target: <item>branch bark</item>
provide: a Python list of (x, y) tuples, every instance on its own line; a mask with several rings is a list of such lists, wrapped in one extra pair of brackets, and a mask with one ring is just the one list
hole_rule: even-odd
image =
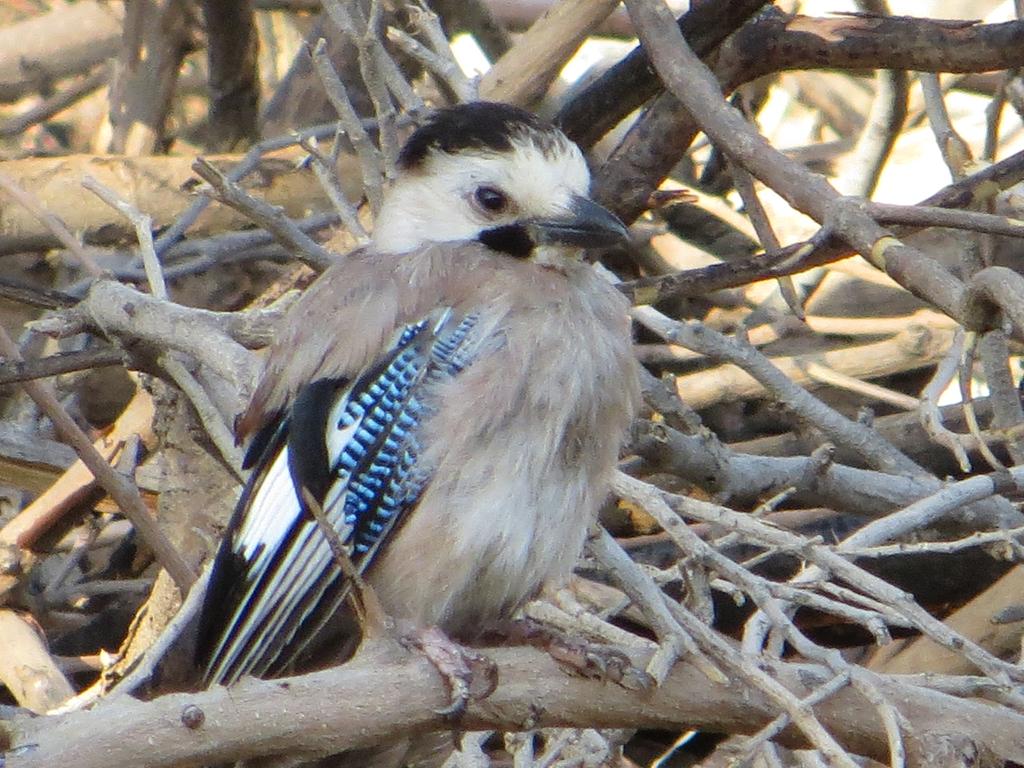
[(104, 61), (116, 51), (121, 34), (124, 11), (122, 4), (86, 0), (56, 8), (52, 11), (0, 29), (0, 102), (14, 101), (56, 79), (85, 72)]
[[(272, 681), (246, 680), (229, 689), (217, 688), (201, 693), (167, 695), (145, 703), (124, 697), (90, 710), (51, 718), (20, 719), (2, 724), (13, 747), (6, 768), (44, 768), (74, 753), (76, 768), (128, 768), (143, 764), (151, 768), (195, 766), (268, 755), (308, 758), (390, 742), (398, 738), (452, 727), (437, 712), (448, 698), (434, 668), (422, 657), (397, 656), (392, 648), (377, 646), (362, 651), (348, 664), (309, 675)], [(569, 675), (543, 651), (519, 647), (487, 649), (499, 670), (500, 685), (488, 699), (471, 703), (460, 728), (517, 730), (553, 726), (690, 728), (702, 730), (753, 733), (777, 715), (762, 697), (737, 680), (714, 685), (691, 662), (679, 661), (662, 686), (649, 692), (629, 691), (610, 683)], [(1024, 715), (965, 700), (879, 676), (878, 687), (907, 720), (908, 766), (928, 766), (933, 742), (945, 738), (964, 738), (1003, 760), (1024, 761)], [(815, 714), (849, 751), (885, 760), (888, 745), (874, 705), (848, 687), (815, 708)], [(769, 674), (801, 698), (834, 676), (825, 667), (759, 661)], [(792, 729), (782, 733), (782, 743), (800, 746)]]
[[(135, 233), (119, 214), (94, 196), (80, 193), (80, 180), (90, 175), (140, 210), (150, 214), (157, 229), (165, 228), (193, 203), (195, 178), (190, 166), (195, 158), (184, 156), (160, 156), (132, 158), (121, 156), (70, 155), (61, 157), (42, 157), (8, 160), (3, 163), (4, 173), (38, 198), (41, 204), (87, 244), (104, 244), (118, 242)], [(294, 166), (302, 150), (290, 150), (267, 157), (258, 162), (256, 172), (256, 193), (269, 204), (282, 206), (289, 216), (299, 218), (311, 210), (329, 210), (329, 202), (314, 178)], [(32, 250), (50, 249), (60, 245), (51, 231), (20, 206), (3, 204), (0, 208), (0, 256)], [(214, 205), (208, 208), (190, 230), (190, 235), (237, 229), (252, 222), (224, 206)], [(339, 177), (347, 182), (346, 194), (357, 195), (358, 173), (350, 173), (354, 159), (342, 155)], [(226, 171), (244, 158), (240, 155), (214, 155), (206, 159)]]

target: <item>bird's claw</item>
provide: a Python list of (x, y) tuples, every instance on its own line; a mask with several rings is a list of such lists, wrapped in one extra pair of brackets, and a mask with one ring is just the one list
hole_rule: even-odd
[(636, 666), (631, 658), (624, 652), (617, 648), (559, 637), (548, 645), (548, 654), (564, 669), (580, 676), (605, 682), (611, 682), (629, 690), (649, 690), (655, 683), (648, 673)]
[(561, 666), (574, 673), (587, 678), (620, 683), (631, 664), (629, 657), (618, 649), (560, 637), (552, 640), (547, 648), (550, 656)]
[(403, 638), (403, 644), (423, 654), (433, 665), (444, 681), (449, 695), (449, 705), (435, 712), (449, 719), (457, 719), (464, 714), (470, 701), (479, 701), (493, 693), (497, 684), (497, 667), (489, 657), (471, 650), (453, 641), (437, 627), (418, 630)]
[(615, 683), (628, 690), (648, 690), (654, 686), (654, 680), (646, 671), (638, 667), (628, 654), (619, 648), (587, 641), (564, 633), (530, 619), (519, 619), (502, 624), (502, 630), (509, 639), (545, 650), (559, 666), (569, 673), (591, 679)]

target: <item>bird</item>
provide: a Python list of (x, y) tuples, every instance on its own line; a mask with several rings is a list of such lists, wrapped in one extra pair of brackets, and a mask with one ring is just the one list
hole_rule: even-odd
[(585, 248), (623, 246), (630, 235), (620, 220), (589, 197), (590, 173), (582, 151), (558, 129), (514, 105), (473, 101), (435, 110), (410, 136), (398, 153), (396, 176), (387, 188), (370, 240), (325, 270), (290, 310), (268, 355), (250, 403), (236, 422), (236, 434), (247, 444), (244, 468), (251, 471), (214, 559), (200, 620), (195, 660), (206, 685), (231, 684), (244, 676), (271, 677), (320, 668), (352, 654), (359, 634), (348, 599), (353, 583), (311, 513), (317, 504), (344, 547), (350, 563), (388, 615), (410, 627), (433, 628), (458, 641), (471, 641), (482, 628), (507, 618), (545, 586), (568, 579), (607, 492), (624, 437), (640, 402), (626, 298), (583, 258)]

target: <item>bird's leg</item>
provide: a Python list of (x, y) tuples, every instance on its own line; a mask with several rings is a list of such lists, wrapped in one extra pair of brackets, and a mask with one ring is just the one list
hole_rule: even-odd
[(497, 667), (490, 658), (456, 643), (437, 627), (416, 628), (401, 635), (402, 644), (422, 654), (431, 662), (443, 679), (448, 690), (450, 704), (437, 713), (454, 720), (462, 715), (471, 700), (479, 701), (492, 694), (497, 685)]

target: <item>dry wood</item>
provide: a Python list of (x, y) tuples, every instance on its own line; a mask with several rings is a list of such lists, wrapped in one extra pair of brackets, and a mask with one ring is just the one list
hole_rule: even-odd
[[(193, 158), (168, 156), (133, 158), (110, 156), (74, 155), (54, 158), (42, 157), (5, 161), (1, 171), (33, 194), (47, 210), (88, 243), (115, 243), (132, 233), (122, 216), (94, 196), (81, 194), (81, 180), (90, 176), (153, 217), (155, 227), (165, 227), (192, 203), (195, 178), (191, 168)], [(281, 206), (291, 217), (300, 217), (311, 209), (326, 209), (329, 204), (320, 187), (310, 175), (297, 171), (293, 163), (299, 152), (294, 151), (265, 159), (258, 167), (258, 180), (253, 191), (270, 204)], [(55, 247), (58, 243), (50, 231), (20, 206), (0, 205), (0, 255)], [(223, 206), (211, 206), (201, 216), (191, 231), (196, 233), (220, 232), (240, 227), (247, 219)], [(206, 158), (217, 167), (230, 167), (241, 158), (234, 155), (215, 155)], [(346, 192), (355, 195), (357, 180), (344, 171), (340, 177), (350, 185)], [(342, 169), (347, 169), (347, 160), (342, 158)]]
[[(447, 699), (436, 672), (425, 659), (397, 659), (389, 648), (373, 647), (342, 667), (286, 681), (243, 681), (229, 691), (220, 687), (200, 694), (174, 694), (146, 703), (123, 699), (90, 711), (70, 714), (53, 723), (25, 720), (5, 724), (16, 745), (32, 743), (37, 746), (7, 760), (9, 768), (41, 768), (73, 748), (80, 768), (129, 768), (143, 761), (151, 768), (206, 764), (271, 753), (310, 757), (447, 725), (435, 712)], [(685, 660), (676, 665), (666, 683), (653, 692), (631, 692), (613, 684), (567, 675), (545, 652), (523, 647), (489, 649), (504, 684), (485, 701), (471, 704), (461, 726), (468, 729), (503, 728), (515, 730), (526, 724), (675, 727), (752, 732), (773, 717), (772, 707), (737, 679), (711, 686), (702, 672)], [(908, 740), (909, 766), (929, 766), (932, 740), (969, 733), (974, 744), (983, 744), (1002, 759), (1024, 759), (1024, 717), (902, 683), (884, 682), (884, 694), (900, 708), (912, 730)], [(885, 759), (887, 744), (877, 731), (876, 709), (852, 689), (845, 689), (819, 706), (818, 714), (851, 750)], [(831, 676), (820, 667), (765, 661), (766, 670), (796, 694), (802, 695)], [(191, 730), (183, 722), (183, 712), (192, 706), (203, 714), (199, 726)], [(802, 743), (788, 730), (782, 739), (793, 747)], [(376, 705), (369, 710), (361, 703), (373, 699)]]
[(15, 698), (19, 705), (40, 714), (57, 707), (73, 695), (74, 690), (49, 652), (39, 631), (21, 616), (8, 609), (1, 609), (0, 614), (0, 637), (3, 637), (4, 651), (0, 656), (0, 681)]
[(123, 8), (121, 4), (87, 0), (61, 6), (52, 11), (0, 29), (0, 101), (12, 101), (57, 79), (86, 72), (105, 60), (115, 52), (122, 33)]
[(110, 142), (102, 149), (131, 156), (147, 155), (157, 152), (166, 140), (166, 125), (184, 56), (193, 46), (193, 19), (189, 3), (184, 0), (152, 0), (148, 2), (131, 3), (127, 6), (121, 48), (110, 90)]
[[(98, 482), (117, 502), (125, 515), (129, 517), (142, 537), (172, 575), (181, 589), (187, 589), (194, 580), (194, 574), (161, 530), (146, 507), (136, 486), (112, 468), (108, 460), (93, 445), (60, 404), (51, 388), (38, 381), (30, 381), (21, 383), (26, 392), (54, 424), (59, 433), (76, 451), (83, 463)], [(0, 350), (5, 356), (16, 360), (20, 359), (18, 349), (4, 330), (0, 327)]]
[[(93, 709), (32, 720), (0, 711), (0, 740), (8, 767), (49, 765), (71, 753), (81, 765), (198, 765), (266, 754), (308, 757), (428, 731), (473, 728), (444, 765), (531, 768), (615, 760), (623, 743), (638, 766), (656, 758), (723, 765), (995, 765), (1023, 761), (1019, 594), (1021, 559), (1024, 417), (1018, 385), (1024, 324), (1024, 280), (1019, 273), (1024, 95), (1024, 21), (984, 24), (889, 16), (882, 0), (860, 0), (864, 16), (796, 17), (757, 0), (697, 4), (678, 19), (656, 0), (629, 0), (643, 43), (559, 110), (565, 130), (595, 152), (596, 194), (627, 219), (654, 208), (634, 230), (635, 250), (608, 258), (636, 306), (647, 409), (635, 427), (614, 486), (622, 498), (602, 518), (622, 541), (595, 530), (583, 580), (526, 608), (528, 617), (573, 638), (621, 645), (636, 663), (613, 682), (572, 678), (532, 648), (495, 648), (501, 685), (454, 726), (435, 715), (444, 693), (432, 668), (386, 644), (372, 646), (348, 665), (316, 675), (138, 702), (129, 697), (192, 686), (188, 607), (175, 617), (182, 596), (164, 571), (111, 553), (130, 524), (78, 469), (63, 443), (25, 444), (49, 428), (32, 402), (3, 392), (0, 438), (15, 424), (13, 448), (0, 440), (0, 482), (42, 493), (34, 502), (15, 489), (0, 491), (0, 588), (16, 626), (54, 681), (60, 668), (31, 627), (34, 612), (52, 642), (94, 643), (69, 661), (87, 689), (70, 706)], [(218, 156), (210, 178), (246, 215), (209, 202), (189, 167), (194, 158), (42, 157), (43, 152), (82, 152), (109, 139), (94, 125), (99, 96), (47, 118), (77, 90), (64, 78), (91, 55), (68, 42), (54, 13), (0, 29), (0, 99), (9, 85), (28, 98), (3, 115), (20, 134), (4, 141), (3, 179), (14, 204), (0, 205), (3, 328), (27, 328), (18, 341), (30, 363), (0, 362), (0, 378), (34, 379), (88, 359), (98, 338), (129, 367), (150, 373), (151, 417), (139, 428), (157, 437), (142, 466), (123, 448), (118, 470), (136, 479), (187, 570), (215, 547), (239, 489), (231, 421), (244, 404), (287, 299), (268, 305), (313, 273), (266, 264), (302, 255), (320, 267), (368, 233), (404, 132), (428, 104), (469, 97), (477, 83), (461, 75), (434, 18), (387, 3), (206, 3), (213, 94), (192, 87), (205, 75), (176, 65), (197, 44), (198, 2), (163, 0), (128, 6), (112, 101), (118, 137), (140, 152), (202, 144), (208, 111), (219, 136), (251, 133), (256, 87), (268, 94), (277, 76), (256, 77), (248, 39), (228, 40), (235, 27), (258, 35), (269, 60), (296, 62), (272, 98), (265, 125), (334, 120), (320, 105), (334, 101), (359, 159), (328, 124), (256, 143), (246, 156)], [(544, 15), (530, 2), (531, 27), (480, 84), (483, 94), (558, 111), (552, 78), (613, 6), (604, 0), (560, 0)], [(109, 423), (123, 433), (135, 407), (97, 409), (106, 394), (89, 373), (55, 380), (63, 409), (40, 399), (64, 428)], [(434, 3), (447, 32), (468, 28), (499, 52), (510, 42), (481, 4)], [(1000, 69), (971, 95), (949, 77), (927, 79), (924, 103), (912, 90), (910, 127), (903, 127), (907, 79), (889, 68), (930, 72)], [(68, 695), (58, 682), (34, 704), (22, 677), (0, 663), (0, 687), (40, 711)], [(31, 39), (12, 38), (45, 22), (62, 48), (39, 62)], [(89, 516), (62, 536), (38, 537), (72, 502)], [(728, 736), (699, 759), (682, 732), (695, 727)], [(81, 188), (84, 177), (130, 217), (136, 231)], [(877, 185), (880, 199), (923, 201), (898, 206), (842, 197), (835, 189), (867, 194)], [(232, 92), (243, 101), (237, 126), (218, 112)], [(604, 135), (630, 111), (644, 106), (623, 138)], [(76, 35), (115, 50), (101, 23)], [(153, 589), (130, 627), (117, 613)], [(102, 6), (81, 1), (60, 9), (69, 19)], [(958, 390), (971, 396), (969, 406), (936, 406)], [(29, 66), (9, 84), (11, 49)], [(680, 206), (679, 187), (701, 189), (695, 205)], [(877, 418), (867, 407), (924, 411)], [(68, 250), (44, 262), (38, 252), (62, 244)], [(116, 662), (96, 654), (121, 644)], [(32, 128), (6, 115), (34, 115)], [(271, 282), (266, 298), (239, 312)], [(966, 605), (940, 620), (953, 599)]]
[[(1024, 569), (1017, 566), (975, 598), (945, 619), (947, 625), (997, 655), (1016, 655), (1020, 651), (1024, 617), (1020, 612), (1020, 595), (1024, 585)], [(889, 648), (878, 649), (869, 662), (870, 668), (889, 674), (924, 672), (947, 674), (969, 674), (973, 672), (973, 666), (961, 657), (924, 637)]]
[(560, 0), (545, 13), (482, 78), (480, 85), (480, 98), (528, 106), (533, 104), (546, 90), (561, 69), (583, 41), (619, 4), (613, 0)]
[[(60, 519), (92, 494), (97, 485), (97, 480), (81, 459), (77, 459), (30, 504), (0, 529), (0, 544), (28, 549)], [(140, 388), (127, 408), (108, 433), (95, 442), (95, 448), (106, 461), (116, 463), (126, 442), (131, 437), (140, 435), (145, 443), (153, 443), (152, 423), (155, 407), (149, 394)], [(0, 596), (18, 583), (18, 577), (9, 575), (0, 575)]]
[(0, 472), (6, 485), (38, 494), (46, 490), (75, 459), (74, 452), (63, 443), (45, 438), (9, 423), (0, 423)]
[[(824, 383), (810, 372), (813, 365), (822, 365), (856, 379), (870, 379), (925, 367), (932, 365), (942, 358), (952, 341), (953, 330), (922, 325), (901, 331), (890, 339), (870, 344), (852, 346), (794, 357), (773, 358), (772, 363), (792, 381), (804, 387), (812, 388)], [(752, 376), (735, 366), (721, 366), (696, 373), (676, 377), (676, 387), (681, 398), (693, 408), (704, 408), (719, 402), (764, 396), (765, 390)]]
[(259, 74), (257, 64), (258, 39), (251, 0), (207, 0), (203, 4), (203, 16), (206, 26), (209, 70), (209, 84), (211, 93), (209, 114), (210, 124), (209, 148), (219, 151), (232, 150), (240, 144), (251, 144), (257, 137), (257, 123), (259, 99)]

